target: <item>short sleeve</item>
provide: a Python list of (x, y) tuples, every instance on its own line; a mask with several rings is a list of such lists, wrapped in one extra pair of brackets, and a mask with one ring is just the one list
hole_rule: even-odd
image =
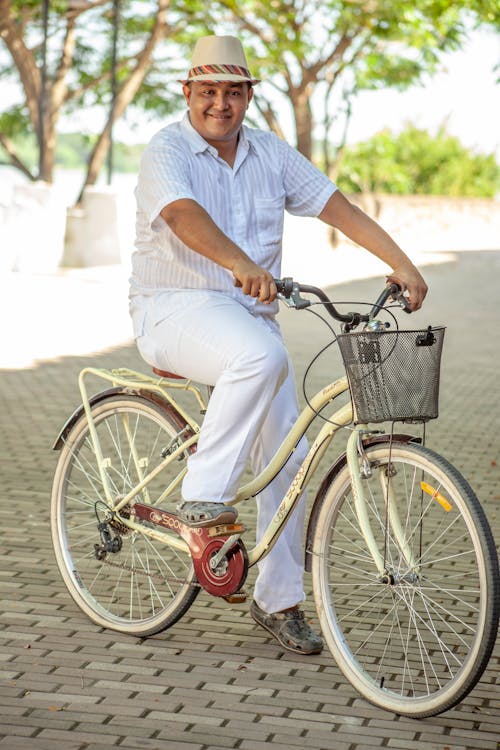
[(151, 227), (156, 230), (164, 222), (159, 215), (163, 208), (174, 201), (184, 198), (195, 199), (192, 190), (188, 157), (180, 143), (160, 131), (145, 149), (141, 161), (136, 192), (137, 208), (144, 213)]
[(337, 190), (337, 186), (322, 172), (298, 151), (282, 141), (284, 150), (284, 182), (286, 193), (286, 208), (289, 213), (301, 216), (318, 216), (333, 193)]

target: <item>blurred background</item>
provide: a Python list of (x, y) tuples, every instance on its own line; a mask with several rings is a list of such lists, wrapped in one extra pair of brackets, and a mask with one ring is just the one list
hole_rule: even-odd
[[(199, 35), (231, 33), (242, 38), (252, 73), (261, 79), (246, 121), (251, 126), (270, 129), (297, 147), (393, 235), (417, 264), (452, 262), (455, 252), (500, 248), (500, 9), (491, 0), (390, 2), (383, 0), (240, 0), (170, 2), (166, 0), (50, 0), (23, 2), (0, 0), (0, 268), (6, 281), (0, 307), (7, 331), (0, 359), (0, 367), (24, 367), (42, 358), (93, 351), (129, 340), (131, 334), (127, 311), (127, 280), (134, 239), (134, 188), (142, 149), (156, 130), (182, 116), (184, 107), (178, 80), (189, 69), (190, 51)], [(383, 274), (386, 269), (369, 255), (313, 220), (286, 218), (283, 273), (323, 287), (360, 277)]]

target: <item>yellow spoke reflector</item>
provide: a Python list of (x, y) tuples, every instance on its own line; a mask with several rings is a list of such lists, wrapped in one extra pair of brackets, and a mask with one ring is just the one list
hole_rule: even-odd
[(420, 484), (421, 488), (425, 493), (429, 495), (439, 503), (446, 512), (449, 512), (453, 507), (451, 503), (437, 490), (427, 483), (422, 481)]

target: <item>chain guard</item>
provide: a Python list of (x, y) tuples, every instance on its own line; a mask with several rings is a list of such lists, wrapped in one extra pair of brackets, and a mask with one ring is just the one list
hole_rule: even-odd
[(188, 544), (197, 581), (207, 592), (214, 596), (223, 597), (229, 596), (240, 590), (246, 580), (248, 569), (248, 557), (243, 541), (238, 538), (227, 552), (216, 569), (212, 569), (210, 562), (225, 543), (231, 534), (244, 532), (244, 525), (221, 525), (213, 527), (204, 527), (194, 528), (183, 523), (176, 514), (140, 503), (136, 503), (132, 509), (132, 515), (138, 518), (163, 527), (179, 535)]
[(216, 569), (213, 571), (209, 563), (226, 541), (225, 537), (217, 537), (209, 540), (198, 559), (193, 558), (193, 564), (198, 581), (207, 592), (216, 596), (225, 597), (235, 593), (242, 587), (246, 579), (248, 568), (248, 558), (244, 544), (241, 540), (237, 540)]

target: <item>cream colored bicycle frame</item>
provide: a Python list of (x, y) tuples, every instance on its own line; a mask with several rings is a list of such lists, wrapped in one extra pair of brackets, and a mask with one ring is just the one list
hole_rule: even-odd
[[(141, 492), (146, 502), (150, 502), (147, 493), (147, 485), (180, 455), (197, 442), (200, 427), (168, 392), (174, 389), (186, 391), (193, 396), (202, 410), (206, 409), (206, 403), (199, 388), (188, 381), (176, 381), (151, 377), (128, 369), (112, 370), (86, 368), (80, 372), (79, 387), (107, 504), (117, 513)], [(92, 414), (85, 379), (92, 375), (128, 389), (132, 394), (139, 389), (159, 393), (183, 418), (193, 434), (181, 442), (175, 450), (156, 466), (154, 470), (144, 475), (141, 459), (134, 450), (133, 441), (129, 440), (139, 483), (116, 503), (107, 475), (107, 459), (103, 456)], [(352, 423), (352, 406), (350, 402), (340, 408), (324, 423), (261, 540), (254, 548), (247, 550), (250, 566), (254, 565), (271, 550), (335, 435), (339, 430)], [(239, 489), (233, 504), (255, 497), (279, 472), (318, 412), (348, 389), (347, 377), (342, 377), (319, 391), (301, 413), (277, 452), (263, 472)], [(360, 456), (358, 450), (358, 434), (367, 430), (365, 426), (359, 425), (351, 429), (347, 444), (347, 455), (358, 522), (369, 550), (380, 574), (385, 574), (383, 558), (373, 534), (369, 519), (360, 470)], [(121, 522), (136, 531), (189, 554), (188, 545), (177, 535), (148, 527), (120, 516)], [(389, 517), (393, 532), (410, 567), (414, 567), (414, 561), (405, 539), (395, 500), (392, 496), (389, 486), (386, 490), (389, 507)], [(177, 478), (162, 494), (157, 503), (166, 498), (180, 483), (185, 473), (181, 472)], [(127, 414), (123, 414), (124, 427), (128, 436)]]

